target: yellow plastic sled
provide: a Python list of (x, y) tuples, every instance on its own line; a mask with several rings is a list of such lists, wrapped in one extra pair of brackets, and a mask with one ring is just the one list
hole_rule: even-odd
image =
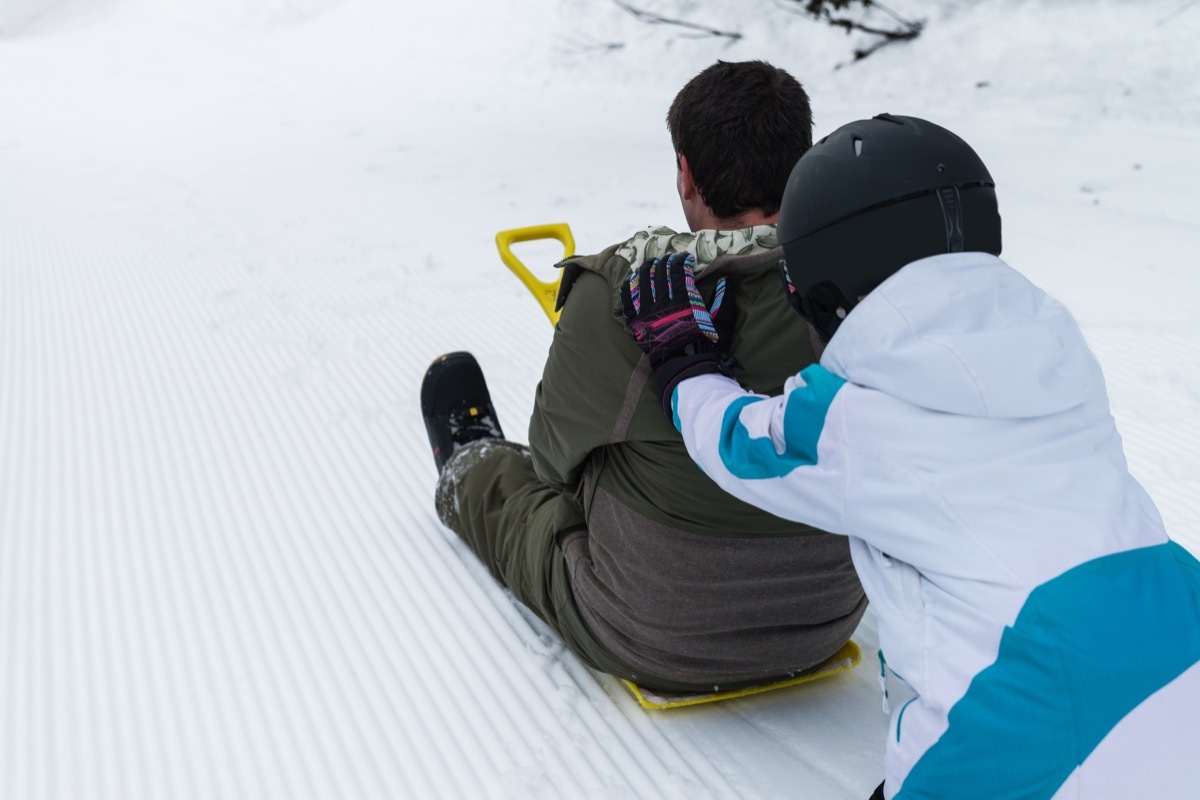
[(661, 710), (721, 701), (768, 692), (826, 678), (851, 669), (861, 661), (861, 648), (851, 639), (829, 659), (804, 673), (772, 683), (740, 689), (689, 694), (679, 694), (653, 691), (626, 680), (621, 681), (643, 708)]
[(564, 245), (564, 259), (574, 255), (574, 241), (569, 226), (565, 223), (552, 223), (501, 231), (496, 234), (496, 243), (503, 261), (533, 295), (550, 320), (551, 324), (556, 324), (561, 313), (555, 308), (561, 275), (553, 281), (542, 281), (536, 278), (526, 266), (513, 254), (510, 246), (514, 243), (547, 239), (556, 239)]

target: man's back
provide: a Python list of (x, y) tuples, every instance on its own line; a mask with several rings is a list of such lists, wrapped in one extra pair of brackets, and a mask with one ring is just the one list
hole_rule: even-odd
[[(775, 267), (779, 257), (774, 226), (790, 169), (811, 145), (812, 118), (808, 95), (793, 75), (764, 62), (716, 62), (684, 84), (667, 111), (681, 210), (691, 233), (649, 230), (599, 255), (568, 260), (563, 279), (566, 301), (537, 395), (528, 448), (494, 437), (499, 428), (481, 376), (476, 391), (454, 394), (443, 411), (464, 424), (444, 425), (425, 415), (441, 472), (435, 498), (439, 518), (467, 542), (498, 580), (560, 635), (573, 653), (597, 669), (662, 690), (703, 690), (716, 684), (761, 683), (812, 666), (833, 654), (853, 632), (866, 604), (843, 541), (756, 510), (721, 491), (694, 466), (648, 385), (650, 371), (624, 329), (618, 288), (644, 259), (669, 251), (693, 251), (703, 274), (699, 288), (711, 294), (722, 270), (730, 272), (741, 309), (737, 351), (749, 387), (777, 393), (787, 378), (813, 359), (808, 330), (790, 314)], [(495, 425), (488, 427), (469, 422), (482, 413)]]
[(844, 540), (767, 514), (721, 491), (695, 466), (647, 384), (650, 370), (624, 328), (617, 291), (633, 264), (663, 248), (703, 253), (698, 286), (709, 297), (718, 278), (727, 277), (738, 304), (734, 355), (744, 367), (738, 377), (757, 392), (777, 393), (787, 378), (814, 359), (807, 328), (787, 307), (778, 275), (773, 225), (733, 233), (661, 234), (633, 247), (612, 247), (597, 256), (569, 260), (564, 280), (570, 287), (537, 396), (529, 433), (533, 462), (540, 480), (579, 496), (588, 527), (561, 538), (576, 604), (595, 637), (624, 661), (654, 680), (702, 685), (759, 681), (807, 668), (831, 655), (851, 634), (866, 606)]

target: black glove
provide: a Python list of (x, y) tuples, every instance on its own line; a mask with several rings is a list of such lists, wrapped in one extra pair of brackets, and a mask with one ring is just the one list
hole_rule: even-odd
[(671, 400), (676, 384), (687, 378), (710, 373), (730, 374), (733, 364), (727, 353), (728, 341), (732, 331), (736, 310), (731, 291), (727, 294), (725, 278), (718, 282), (712, 308), (707, 308), (696, 286), (693, 271), (694, 257), (688, 253), (675, 253), (664, 258), (645, 261), (621, 289), (623, 312), (629, 329), (643, 351), (648, 355), (653, 372), (653, 383), (663, 411), (671, 418)]

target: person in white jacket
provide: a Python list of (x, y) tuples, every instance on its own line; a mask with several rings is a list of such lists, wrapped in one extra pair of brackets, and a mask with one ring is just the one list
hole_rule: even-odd
[(814, 146), (793, 168), (778, 225), (792, 304), (827, 344), (819, 361), (789, 380), (780, 396), (755, 395), (740, 388), (682, 254), (641, 265), (623, 295), (626, 322), (646, 354), (660, 398), (698, 464), (726, 491), (778, 515), (850, 537), (854, 565), (878, 617), (881, 666), (915, 692), (911, 700), (892, 711), (880, 798), (1183, 798), (1200, 796), (1200, 562), (1168, 537), (1153, 501), (1129, 473), (1099, 367), (1071, 313), (1000, 259), (1000, 222), (992, 177), (974, 150), (952, 132), (919, 118), (885, 115), (845, 125)]

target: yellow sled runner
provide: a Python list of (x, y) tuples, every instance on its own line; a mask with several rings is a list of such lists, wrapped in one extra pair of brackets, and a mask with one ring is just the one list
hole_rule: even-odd
[[(768, 684), (730, 690), (683, 694), (657, 692), (626, 680), (620, 681), (642, 706), (649, 709), (667, 709), (709, 703), (768, 692), (826, 678), (851, 669), (861, 661), (861, 650), (854, 641), (849, 641), (829, 659), (804, 673)], [(513, 253), (511, 247), (514, 243), (551, 239), (559, 241), (564, 247), (563, 259), (574, 255), (574, 240), (567, 223), (552, 223), (502, 231), (496, 234), (496, 244), (504, 263), (521, 281), (532, 294), (552, 324), (556, 324), (560, 313), (555, 307), (560, 280), (541, 281)]]
[(644, 708), (661, 710), (721, 701), (768, 692), (826, 678), (851, 669), (861, 661), (861, 649), (851, 639), (829, 659), (813, 668), (796, 676), (767, 684), (731, 690), (683, 694), (660, 692), (645, 688), (625, 679), (621, 681), (627, 689)]

